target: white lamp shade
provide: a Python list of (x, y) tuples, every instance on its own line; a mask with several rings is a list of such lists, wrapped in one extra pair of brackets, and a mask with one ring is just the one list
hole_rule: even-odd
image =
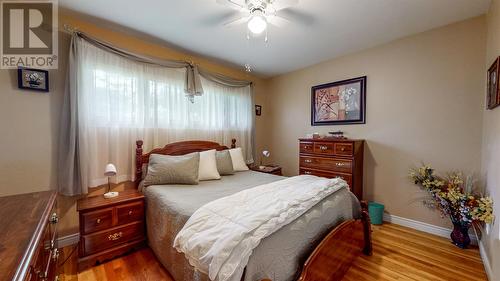
[(113, 176), (115, 176), (117, 172), (115, 165), (110, 163), (111, 164), (107, 164), (106, 167), (104, 175), (108, 177)]
[(263, 156), (268, 157), (270, 156), (270, 152), (266, 150), (265, 150), (263, 151), (262, 152)]

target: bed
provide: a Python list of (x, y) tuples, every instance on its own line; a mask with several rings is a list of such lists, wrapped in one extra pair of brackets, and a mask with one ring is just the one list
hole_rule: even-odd
[[(331, 194), (295, 220), (262, 240), (252, 253), (241, 279), (247, 281), (270, 279), (275, 280), (337, 280), (345, 273), (354, 258), (363, 253), (367, 255), (371, 254), (371, 231), (365, 203), (361, 204), (346, 187)], [(284, 177), (252, 171), (250, 170), (223, 177), (219, 180), (201, 182), (197, 185), (190, 186), (182, 185), (154, 185), (143, 189), (146, 199), (146, 219), (148, 243), (159, 260), (176, 280), (209, 280), (208, 276), (195, 270), (182, 253), (177, 252), (172, 246), (175, 237), (193, 213), (202, 206), (212, 201), (250, 188), (284, 179)], [(173, 143), (144, 154), (142, 150), (142, 141), (137, 141), (136, 156), (136, 178), (138, 187), (145, 166), (151, 154), (181, 155), (193, 152), (212, 149), (223, 150), (228, 148), (213, 142), (203, 141), (192, 141)], [(235, 147), (235, 139), (230, 147)]]

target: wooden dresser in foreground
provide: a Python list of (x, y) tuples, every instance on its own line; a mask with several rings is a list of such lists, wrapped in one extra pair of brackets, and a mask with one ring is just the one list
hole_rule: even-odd
[(102, 195), (80, 199), (77, 203), (77, 211), (79, 212), (80, 234), (78, 268), (82, 270), (94, 265), (98, 262), (102, 262), (142, 246), (146, 240), (145, 235), (144, 202), (144, 198), (143, 194), (134, 189), (120, 192), (118, 196), (110, 199), (105, 199)]
[(56, 211), (56, 200), (57, 194), (54, 190), (3, 197), (0, 198), (0, 280), (29, 281), (51, 281), (58, 280), (57, 272), (58, 272), (57, 266), (59, 254), (59, 250), (57, 247), (57, 229), (58, 217)]
[(361, 200), (363, 196), (363, 164), (364, 140), (359, 140), (336, 138), (324, 138), (314, 139), (304, 138), (299, 140), (299, 174), (310, 174), (329, 178), (340, 177), (347, 181), (353, 193)]

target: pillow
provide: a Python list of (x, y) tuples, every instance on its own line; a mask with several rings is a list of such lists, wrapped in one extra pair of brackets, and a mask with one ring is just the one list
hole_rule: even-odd
[(232, 163), (232, 159), (229, 150), (225, 150), (221, 151), (217, 151), (216, 154), (216, 159), (217, 169), (220, 175), (230, 175), (234, 174), (233, 164)]
[(229, 150), (232, 161), (234, 171), (245, 171), (249, 170), (249, 169), (244, 160), (241, 148), (240, 147), (238, 148), (231, 149)]
[(200, 157), (199, 166), (199, 173), (198, 178), (200, 181), (209, 180), (214, 180), (219, 179), (221, 178), (217, 168), (216, 157), (216, 151), (214, 148), (213, 150), (203, 151), (199, 153)]
[(199, 169), (200, 155), (198, 152), (180, 156), (175, 156), (152, 154), (149, 159), (148, 169), (147, 174), (144, 180), (144, 186), (146, 187), (151, 185), (170, 184), (198, 184), (198, 177)]

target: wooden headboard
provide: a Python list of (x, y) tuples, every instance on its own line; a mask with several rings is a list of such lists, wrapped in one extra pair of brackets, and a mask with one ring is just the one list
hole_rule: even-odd
[[(215, 149), (219, 151), (222, 150), (228, 149), (228, 147), (215, 142), (207, 141), (186, 141), (171, 143), (166, 145), (162, 148), (158, 148), (154, 149), (147, 153), (143, 154), (143, 140), (136, 140), (136, 161), (135, 182), (136, 188), (142, 179), (143, 166), (149, 162), (149, 158), (151, 154), (172, 155), (182, 155), (194, 152), (197, 152)], [(236, 139), (231, 139), (231, 148), (236, 148)]]

